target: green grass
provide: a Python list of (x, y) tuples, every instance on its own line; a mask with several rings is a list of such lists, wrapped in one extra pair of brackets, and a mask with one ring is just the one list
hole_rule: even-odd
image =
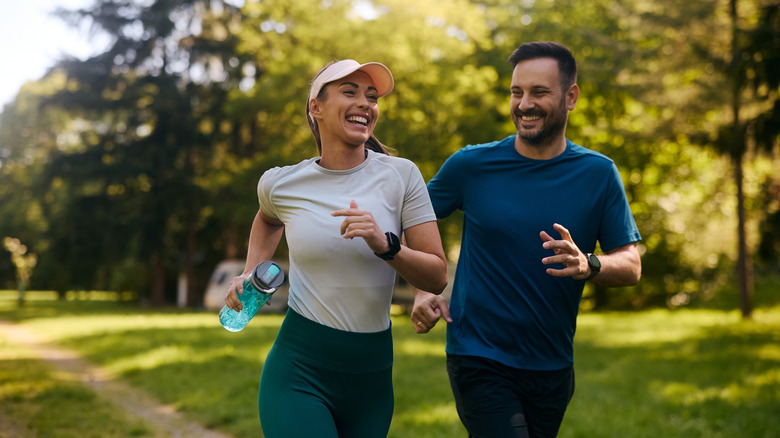
[[(560, 437), (776, 437), (780, 435), (780, 307), (757, 309), (753, 321), (742, 322), (737, 311), (690, 310), (580, 315), (575, 346), (577, 388), (561, 429)], [(79, 300), (57, 301), (51, 297), (29, 292), (27, 305), (17, 310), (14, 293), (0, 293), (0, 318), (20, 322), (50, 341), (76, 351), (135, 387), (141, 388), (207, 426), (240, 437), (261, 436), (256, 404), (257, 385), (263, 361), (283, 319), (277, 315), (260, 315), (241, 333), (229, 333), (219, 326), (215, 313), (191, 311), (149, 311), (99, 294)], [(445, 370), (443, 326), (424, 336), (415, 335), (407, 316), (393, 317), (395, 348), (394, 380), (396, 403), (390, 438), (466, 437), (464, 430), (458, 421)], [(68, 397), (100, 407), (99, 401), (88, 390), (72, 382), (61, 382), (48, 367), (29, 359), (14, 359), (14, 347), (8, 355), (4, 346), (0, 370), (0, 411), (25, 427), (42, 428), (37, 423), (43, 409), (66, 409)], [(127, 419), (101, 413), (89, 416), (85, 431), (101, 427), (129, 431), (140, 437), (151, 433)], [(38, 436), (90, 436), (69, 423), (71, 434), (51, 435), (39, 428)], [(35, 387), (39, 384), (66, 388), (52, 393)], [(80, 407), (60, 416), (78, 418)]]
[(561, 437), (624, 436), (649, 437), (778, 437), (780, 431), (780, 308), (756, 311), (754, 322), (742, 322), (737, 311), (730, 312), (699, 310), (670, 312), (661, 310), (630, 314), (581, 315), (575, 348), (577, 392), (562, 427)]
[(103, 403), (92, 391), (79, 382), (74, 382), (54, 369), (52, 365), (35, 358), (31, 351), (23, 346), (11, 344), (0, 336), (0, 438), (46, 437), (53, 438), (94, 438), (165, 437), (141, 419), (132, 417)]

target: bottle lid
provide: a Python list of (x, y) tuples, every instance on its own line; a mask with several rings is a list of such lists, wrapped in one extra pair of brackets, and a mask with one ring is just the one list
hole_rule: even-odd
[(272, 261), (264, 261), (256, 266), (250, 278), (252, 285), (259, 291), (266, 294), (275, 292), (281, 285), (284, 281), (284, 273), (278, 265)]

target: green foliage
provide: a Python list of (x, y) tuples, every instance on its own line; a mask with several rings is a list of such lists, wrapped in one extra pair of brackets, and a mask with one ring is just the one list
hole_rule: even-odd
[[(105, 52), (87, 60), (63, 59), (42, 79), (25, 87), (0, 115), (0, 234), (27, 242), (40, 259), (30, 286), (58, 290), (102, 288), (135, 291), (145, 300), (170, 303), (177, 276), (187, 275), (192, 305), (198, 305), (206, 278), (219, 260), (244, 256), (251, 221), (257, 211), (256, 182), (265, 169), (298, 162), (317, 153), (303, 113), (310, 79), (326, 62), (342, 58), (383, 62), (395, 73), (396, 90), (381, 100), (376, 136), (400, 155), (413, 160), (429, 180), (452, 152), (465, 145), (492, 141), (514, 133), (507, 102), (511, 68), (505, 60), (519, 43), (532, 40), (558, 40), (571, 48), (578, 60), (581, 97), (569, 120), (568, 137), (575, 142), (608, 155), (618, 164), (642, 236), (643, 278), (638, 286), (621, 291), (587, 291), (585, 306), (627, 308), (681, 303), (680, 293), (703, 302), (732, 282), (737, 243), (736, 197), (729, 148), (752, 147), (744, 163), (748, 239), (766, 264), (776, 262), (778, 251), (778, 113), (778, 5), (760, 0), (739, 0), (739, 58), (732, 63), (728, 2), (573, 0), (552, 1), (388, 0), (270, 0), (246, 2), (193, 0), (146, 2), (99, 0), (86, 9), (59, 14), (73, 24), (87, 21), (114, 41)], [(456, 216), (439, 224), (448, 253), (456, 258), (462, 218)], [(741, 86), (745, 126), (731, 130), (730, 84)], [(13, 264), (0, 256), (0, 282), (12, 288)]]

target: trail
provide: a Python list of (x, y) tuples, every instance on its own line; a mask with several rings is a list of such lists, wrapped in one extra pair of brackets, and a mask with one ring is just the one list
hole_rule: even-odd
[(95, 391), (100, 397), (118, 407), (123, 408), (131, 414), (144, 419), (152, 426), (164, 431), (174, 438), (232, 438), (228, 435), (207, 429), (186, 418), (170, 406), (163, 405), (145, 392), (114, 379), (102, 368), (89, 363), (74, 352), (40, 341), (34, 333), (20, 325), (0, 320), (0, 334), (11, 343), (25, 346), (38, 357), (52, 364), (59, 370), (70, 375)]

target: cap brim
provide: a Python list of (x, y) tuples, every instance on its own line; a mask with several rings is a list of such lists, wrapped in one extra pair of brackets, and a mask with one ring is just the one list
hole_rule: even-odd
[(378, 93), (378, 97), (382, 97), (390, 93), (394, 86), (394, 81), (391, 71), (384, 65), (377, 62), (372, 62), (361, 64), (353, 60), (342, 60), (331, 65), (316, 78), (310, 90), (309, 100), (316, 98), (323, 86), (329, 83), (347, 76), (357, 71), (362, 71), (369, 75)]

